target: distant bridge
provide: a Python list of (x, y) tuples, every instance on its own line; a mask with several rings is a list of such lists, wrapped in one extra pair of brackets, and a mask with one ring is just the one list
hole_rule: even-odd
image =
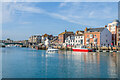
[(23, 45), (23, 43), (16, 43), (12, 42), (14, 43), (4, 43), (2, 44), (7, 45), (13, 44), (16, 45), (14, 44)]

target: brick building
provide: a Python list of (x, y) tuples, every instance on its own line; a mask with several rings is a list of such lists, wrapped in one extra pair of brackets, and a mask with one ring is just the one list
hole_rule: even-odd
[(69, 36), (74, 35), (74, 33), (72, 32), (68, 32), (66, 29), (65, 32), (60, 33), (58, 36), (58, 40), (59, 44), (61, 44), (65, 43), (65, 39)]
[(85, 27), (84, 36), (84, 44), (87, 46), (95, 46), (93, 45), (98, 46), (108, 46), (108, 44), (111, 45), (112, 40), (112, 36), (110, 31), (105, 27), (101, 27), (103, 28), (88, 28), (90, 29), (86, 28)]

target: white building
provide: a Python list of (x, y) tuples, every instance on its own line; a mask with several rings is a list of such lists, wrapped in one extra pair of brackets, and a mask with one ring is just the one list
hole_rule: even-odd
[(120, 26), (120, 24), (119, 20), (114, 20), (113, 22), (108, 24), (107, 28), (110, 32), (115, 33), (116, 33), (116, 29), (119, 24)]
[(80, 46), (84, 45), (84, 31), (76, 31), (75, 36), (75, 46)]
[(69, 46), (79, 46), (84, 45), (84, 31), (76, 31), (75, 36), (68, 36), (65, 41), (65, 44)]
[(108, 24), (107, 28), (112, 34), (112, 41), (113, 45), (117, 45), (120, 46), (120, 24), (119, 20), (114, 20), (113, 22)]
[(78, 34), (76, 35), (75, 36), (75, 46), (79, 46), (84, 45), (84, 35), (82, 34)]
[(41, 43), (41, 36), (39, 35), (35, 35), (30, 37), (29, 38), (29, 42), (32, 43)]
[(47, 46), (51, 45), (50, 44), (50, 42), (48, 38), (46, 38), (45, 42), (44, 40), (44, 45)]
[(75, 36), (68, 36), (65, 40), (65, 45), (70, 46), (74, 46)]

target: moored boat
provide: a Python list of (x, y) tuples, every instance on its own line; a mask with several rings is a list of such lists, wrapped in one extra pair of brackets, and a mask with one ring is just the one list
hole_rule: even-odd
[(72, 48), (73, 51), (84, 52), (91, 52), (94, 51), (90, 48), (86, 48), (83, 46), (78, 47), (80, 48)]
[(49, 47), (46, 52), (47, 53), (57, 53), (58, 51), (59, 50), (51, 47)]

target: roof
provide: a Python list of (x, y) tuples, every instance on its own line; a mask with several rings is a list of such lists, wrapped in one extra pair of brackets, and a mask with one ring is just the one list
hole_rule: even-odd
[(120, 21), (116, 19), (112, 22), (118, 22)]
[(77, 34), (74, 36), (83, 36), (85, 34)]
[(80, 30), (76, 31), (76, 33), (80, 32), (84, 33), (84, 31), (78, 31)]
[(88, 27), (87, 32), (102, 32), (105, 28), (106, 27), (102, 27), (100, 28), (89, 28)]
[(49, 36), (47, 35), (49, 34), (45, 34), (41, 36), (46, 37)]
[(63, 32), (58, 35), (69, 34), (75, 34), (72, 32)]
[[(84, 34), (84, 31), (76, 31), (75, 35), (78, 36), (82, 36), (80, 35)], [(79, 32), (80, 32), (80, 33), (79, 34)]]
[(74, 40), (75, 38), (75, 36), (69, 36), (65, 39), (67, 40), (71, 39), (69, 40)]

